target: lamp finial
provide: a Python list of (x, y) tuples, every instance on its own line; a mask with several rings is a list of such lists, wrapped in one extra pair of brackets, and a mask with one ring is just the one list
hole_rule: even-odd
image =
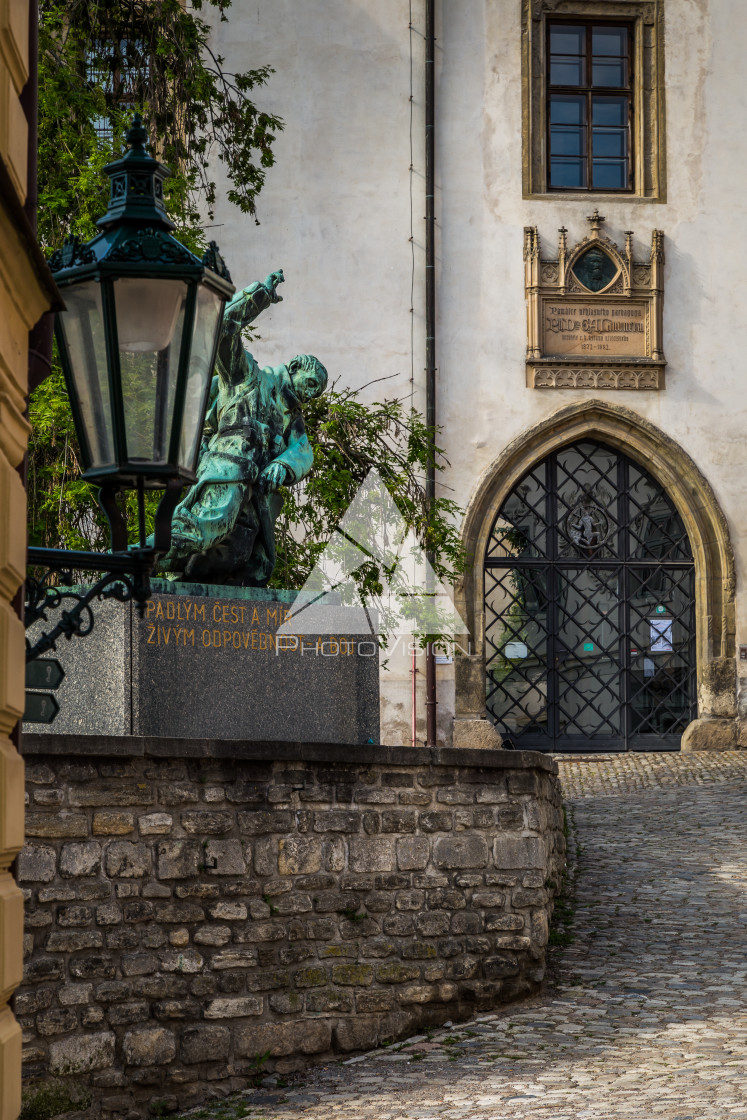
[(135, 111), (131, 124), (126, 134), (126, 142), (136, 155), (147, 155), (145, 146), (148, 139), (148, 133), (143, 124), (141, 115)]

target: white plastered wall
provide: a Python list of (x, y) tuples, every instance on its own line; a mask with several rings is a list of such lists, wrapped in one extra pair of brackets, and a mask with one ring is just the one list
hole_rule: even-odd
[[(278, 71), (256, 98), (287, 121), (259, 203), (259, 228), (219, 196), (214, 234), (239, 285), (282, 265), (286, 271), (285, 302), (262, 317), (256, 351), (262, 361), (282, 361), (303, 350), (316, 353), (342, 384), (358, 387), (385, 375), (392, 379), (366, 388), (366, 396), (398, 394), (424, 406), (423, 239), (423, 0), (409, 0), (253, 0), (236, 0), (228, 24), (216, 24), (215, 43), (232, 69), (268, 63)], [(557, 408), (594, 396), (592, 391), (535, 391), (525, 387), (526, 328), (522, 247), (524, 225), (537, 225), (546, 255), (554, 255), (558, 226), (567, 226), (569, 246), (585, 235), (593, 201), (522, 200), (520, 0), (442, 0), (437, 6), (437, 33), (438, 417), (451, 466), (442, 477), (456, 501), (466, 506), (480, 476), (507, 443)], [(666, 391), (597, 393), (640, 413), (681, 444), (710, 482), (729, 521), (737, 562), (737, 641), (747, 642), (747, 602), (743, 577), (747, 559), (746, 404), (747, 316), (743, 309), (747, 263), (747, 206), (744, 187), (747, 151), (739, 136), (747, 105), (743, 73), (747, 47), (747, 25), (728, 0), (668, 0), (665, 10), (667, 203), (604, 198), (605, 233), (621, 244), (627, 229), (634, 230), (636, 255), (647, 256), (653, 227), (665, 231), (664, 351), (668, 362)], [(383, 677), (383, 739), (407, 742), (410, 717), (409, 658), (400, 657)], [(450, 666), (438, 669), (440, 727), (447, 736), (453, 692)]]

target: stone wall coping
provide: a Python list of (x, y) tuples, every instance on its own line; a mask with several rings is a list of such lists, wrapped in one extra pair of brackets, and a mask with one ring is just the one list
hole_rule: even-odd
[(537, 770), (558, 774), (558, 765), (552, 757), (536, 751), (514, 751), (460, 748), (438, 748), (360, 744), (282, 742), (133, 736), (35, 734), (23, 733), (20, 750), (23, 755), (172, 758), (229, 758), (234, 760), (307, 762), (411, 766), (466, 766), (489, 770)]

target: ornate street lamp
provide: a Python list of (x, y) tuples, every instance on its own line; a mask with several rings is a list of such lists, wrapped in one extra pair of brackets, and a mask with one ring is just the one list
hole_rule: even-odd
[[(170, 171), (146, 152), (147, 133), (138, 114), (127, 134), (129, 152), (105, 168), (110, 178), (110, 207), (97, 223), (102, 233), (86, 244), (71, 236), (50, 260), (50, 267), (67, 308), (56, 316), (56, 337), (81, 452), (83, 479), (99, 485), (99, 503), (110, 521), (112, 553), (101, 554), (29, 547), (28, 564), (48, 569), (43, 578), (28, 580), (27, 625), (46, 616), (45, 611), (71, 598), (76, 604), (51, 631), (27, 649), (27, 660), (52, 647), (59, 636), (88, 633), (94, 623), (90, 605), (94, 598), (112, 597), (144, 603), (150, 595), (149, 579), (157, 555), (169, 549), (172, 515), (184, 485), (194, 481), (201, 434), (225, 304), (235, 290), (214, 241), (201, 260), (172, 236), (173, 225), (163, 205), (163, 184)], [(138, 491), (139, 544), (129, 549), (126, 520), (117, 502), (118, 491), (131, 487)], [(62, 573), (69, 584), (74, 570), (106, 571), (97, 584), (81, 593), (49, 585), (51, 572)], [(163, 489), (152, 545), (146, 541), (144, 490)]]

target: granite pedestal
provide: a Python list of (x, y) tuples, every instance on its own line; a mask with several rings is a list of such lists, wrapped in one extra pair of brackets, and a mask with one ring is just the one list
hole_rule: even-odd
[[(132, 735), (361, 744), (379, 741), (379, 646), (371, 634), (277, 635), (295, 597), (296, 592), (178, 584), (154, 580), (154, 594), (141, 617), (134, 605), (111, 602), (96, 604), (94, 631), (87, 637), (60, 641), (54, 654), (65, 670), (65, 679), (56, 694), (61, 710), (52, 725), (26, 724), (25, 729), (36, 733)], [(329, 607), (335, 626), (340, 626), (346, 607)]]

